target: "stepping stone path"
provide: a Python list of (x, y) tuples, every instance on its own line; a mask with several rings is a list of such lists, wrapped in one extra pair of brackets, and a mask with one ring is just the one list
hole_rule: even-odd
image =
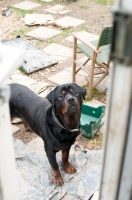
[(12, 124), (11, 126), (12, 130), (12, 134), (13, 134), (19, 131), (21, 129), (19, 127)]
[[(58, 84), (58, 85), (66, 83), (71, 83), (72, 81), (72, 73), (69, 71), (64, 70), (60, 72), (49, 78), (48, 80)], [(86, 77), (85, 76), (81, 76), (77, 74), (76, 83), (81, 86), (85, 86), (83, 85), (87, 84), (88, 81)]]
[[(43, 49), (44, 52), (48, 54), (52, 57), (56, 59), (57, 61), (62, 62), (70, 58), (72, 59), (73, 50), (71, 48), (58, 44), (53, 43), (47, 46)], [(25, 34), (26, 36), (35, 38), (43, 41), (51, 38), (60, 34), (61, 32), (62, 31), (53, 28), (43, 27), (39, 27)], [(52, 83), (60, 84), (68, 82), (72, 82), (72, 67), (69, 68), (58, 73), (48, 79), (48, 80), (54, 82)], [(60, 27), (66, 28), (69, 27), (74, 27), (82, 24), (86, 21), (68, 16), (66, 16), (59, 19), (55, 20), (55, 24)], [(66, 6), (58, 4), (50, 7), (48, 6), (44, 11), (55, 15), (58, 14), (65, 14), (70, 11), (67, 6)], [(41, 4), (35, 3), (28, 1), (23, 1), (23, 2), (13, 5), (13, 7), (27, 10), (35, 8), (41, 6)], [(87, 73), (81, 70), (80, 70), (76, 78), (77, 83), (82, 86), (86, 84), (88, 81), (89, 77)], [(98, 39), (98, 36), (94, 34), (89, 33), (85, 31), (81, 31), (77, 33), (79, 37), (80, 36), (87, 42)], [(107, 85), (108, 77), (107, 77), (96, 87), (101, 91), (102, 91), (106, 89)], [(65, 38), (66, 41), (73, 42), (73, 37), (72, 35), (70, 36)], [(86, 69), (90, 70), (90, 62)], [(39, 95), (45, 96), (45, 90), (42, 95), (42, 93)], [(97, 76), (94, 76), (94, 82), (97, 78)], [(80, 60), (81, 63), (84, 62)], [(71, 66), (72, 64), (72, 60), (71, 61)], [(80, 43), (79, 40), (78, 43)]]
[(52, 56), (55, 60), (59, 61), (63, 61), (66, 60), (71, 57), (72, 59), (73, 50), (71, 48), (67, 47), (64, 46), (56, 43), (53, 43), (43, 49), (44, 52)]
[(67, 16), (64, 17), (55, 21), (57, 23), (55, 24), (61, 27), (74, 27), (82, 24), (86, 22), (83, 20), (82, 20), (75, 18)]
[(62, 10), (57, 12), (59, 13), (57, 14), (64, 15), (72, 11), (73, 10)]
[(25, 34), (27, 36), (32, 37), (36, 39), (42, 40), (43, 41), (58, 35), (62, 32), (60, 31), (55, 29), (44, 27), (40, 27), (38, 28), (33, 30)]
[(32, 1), (23, 1), (23, 2), (13, 5), (12, 7), (24, 10), (28, 10), (41, 6), (40, 4), (31, 2)]
[(46, 9), (43, 10), (46, 12), (48, 12), (52, 14), (62, 14), (63, 15), (67, 13), (71, 12), (71, 10), (67, 10), (63, 9), (66, 7), (61, 5), (57, 4), (59, 5), (56, 5)]
[(46, 14), (26, 14), (24, 19), (25, 23), (25, 25), (31, 26), (36, 25), (49, 25), (53, 23), (54, 21), (54, 17), (52, 15), (48, 14), (44, 15)]
[(58, 12), (59, 11), (63, 9), (64, 7), (65, 9), (65, 6), (59, 5), (60, 4), (53, 6), (49, 8), (43, 10), (45, 11), (53, 14), (57, 14)]

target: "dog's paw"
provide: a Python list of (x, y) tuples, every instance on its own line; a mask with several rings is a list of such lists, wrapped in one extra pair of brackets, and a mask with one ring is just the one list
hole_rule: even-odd
[(65, 170), (68, 174), (72, 174), (76, 173), (77, 170), (76, 169), (70, 162), (66, 162), (68, 163), (63, 163), (64, 168)]
[(63, 179), (60, 173), (59, 173), (55, 175), (52, 174), (52, 179), (53, 183), (57, 186), (62, 186), (63, 184)]

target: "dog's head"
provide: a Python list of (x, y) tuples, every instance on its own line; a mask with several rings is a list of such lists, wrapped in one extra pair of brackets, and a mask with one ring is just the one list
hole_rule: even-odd
[(53, 106), (53, 107), (55, 114), (59, 119), (65, 128), (70, 129), (74, 129), (78, 128), (80, 120), (81, 110), (83, 99), (85, 99), (86, 91), (85, 89), (81, 87), (74, 83), (70, 83), (68, 84), (64, 84), (60, 86), (58, 86), (53, 90), (49, 93), (47, 97), (49, 101)]

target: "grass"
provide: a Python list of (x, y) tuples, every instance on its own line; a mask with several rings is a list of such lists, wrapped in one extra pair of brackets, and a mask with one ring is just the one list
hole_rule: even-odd
[(80, 5), (80, 8), (83, 9), (88, 9), (90, 7), (87, 5)]
[(21, 28), (18, 30), (14, 30), (11, 34), (14, 36), (19, 35), (23, 35), (27, 33), (27, 30)]
[(81, 25), (79, 29), (81, 30), (88, 31), (87, 28), (87, 26), (85, 25)]
[(56, 43), (54, 39), (48, 39), (47, 41), (49, 44)]
[(96, 146), (97, 145), (102, 146), (103, 142), (103, 134), (101, 135), (96, 135), (95, 138), (91, 139), (90, 142), (92, 144)]
[(61, 34), (62, 38), (68, 37), (70, 35), (73, 30), (74, 29), (67, 29), (63, 30)]
[(39, 4), (40, 3), (48, 3), (50, 2), (46, 2), (41, 0), (37, 0)]
[(11, 7), (11, 11), (21, 15), (23, 17), (27, 14), (33, 14), (35, 12), (32, 10), (24, 10), (18, 9)]
[(25, 74), (25, 72), (22, 68), (21, 66), (19, 69), (19, 71), (23, 74)]
[(107, 0), (95, 0), (97, 4), (98, 3), (104, 5), (108, 4), (107, 3)]
[[(92, 91), (92, 98), (89, 97), (88, 96), (88, 95), (85, 96), (85, 100), (88, 101), (93, 100), (91, 99), (94, 98), (97, 99), (95, 98), (100, 99), (100, 102), (102, 98), (103, 100), (106, 96), (106, 92), (99, 92), (95, 87)], [(88, 85), (84, 86), (86, 90), (88, 90), (88, 86), (86, 86)]]
[(37, 47), (40, 51), (41, 49), (41, 47), (40, 46), (36, 46), (36, 49)]

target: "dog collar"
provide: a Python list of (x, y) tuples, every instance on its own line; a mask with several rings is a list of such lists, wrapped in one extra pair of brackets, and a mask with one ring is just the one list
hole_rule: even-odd
[(65, 128), (58, 120), (55, 115), (53, 110), (52, 109), (52, 114), (55, 121), (60, 127), (71, 132), (76, 132), (81, 130), (79, 129), (72, 129), (70, 130)]

